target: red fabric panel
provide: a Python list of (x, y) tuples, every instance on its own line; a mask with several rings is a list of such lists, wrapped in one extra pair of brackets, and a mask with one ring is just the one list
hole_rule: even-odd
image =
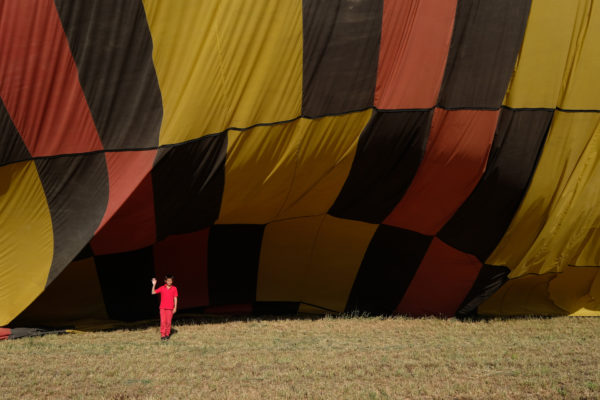
[(412, 315), (434, 315), (453, 316), (473, 285), (482, 266), (481, 262), (474, 256), (457, 250), (438, 239), (434, 238), (411, 283), (405, 295), (395, 311), (396, 313)]
[(152, 244), (156, 241), (156, 228), (154, 210), (154, 203), (151, 173), (148, 173), (135, 190), (127, 199), (124, 203), (106, 223), (102, 229), (96, 233), (91, 242), (92, 251), (97, 255), (117, 253), (139, 249), (146, 247)]
[(398, 109), (431, 108), (436, 104), (443, 77), (453, 29), (456, 6), (456, 0), (441, 1), (437, 0), (385, 0), (382, 23), (381, 41), (375, 97), (375, 106), (381, 109)]
[(152, 166), (156, 155), (157, 150), (150, 150), (148, 151), (114, 152), (109, 152), (105, 153), (107, 167), (108, 171), (109, 189), (109, 198), (107, 207), (103, 218), (96, 232), (98, 232), (123, 204), (153, 167)]
[(174, 274), (174, 285), (178, 288), (179, 296), (178, 308), (189, 308), (209, 305), (207, 262), (208, 240), (209, 229), (204, 229), (193, 233), (170, 236), (154, 245), (154, 261), (157, 280), (162, 283), (166, 274)]
[(423, 160), (412, 182), (403, 198), (385, 220), (385, 224), (415, 231), (427, 235), (435, 235), (452, 216), (473, 190), (484, 172), (500, 111), (466, 110), (449, 111), (441, 109), (435, 109), (431, 130)]
[(207, 307), (203, 310), (205, 314), (248, 314), (252, 313), (253, 309), (252, 304), (236, 304), (232, 305), (228, 305), (216, 306)]
[(53, 1), (49, 0), (20, 0), (2, 2), (0, 14), (0, 94), (15, 125), (32, 156), (47, 156), (68, 153), (79, 153), (103, 149), (79, 81), (78, 71), (72, 56), (66, 36)]
[(8, 339), (10, 335), (11, 331), (11, 329), (7, 328), (1, 328), (0, 326), (0, 340)]

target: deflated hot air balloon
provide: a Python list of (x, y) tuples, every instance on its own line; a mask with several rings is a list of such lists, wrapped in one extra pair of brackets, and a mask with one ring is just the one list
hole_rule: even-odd
[(0, 2), (0, 326), (63, 326), (95, 321), (131, 321), (156, 316), (156, 301), (150, 294), (149, 278), (170, 273), (176, 276), (181, 310), (210, 313), (316, 313), (354, 311), (416, 315), (600, 315), (600, 4), (589, 0), (446, 0), (230, 0), (167, 1), (163, 0), (22, 0)]

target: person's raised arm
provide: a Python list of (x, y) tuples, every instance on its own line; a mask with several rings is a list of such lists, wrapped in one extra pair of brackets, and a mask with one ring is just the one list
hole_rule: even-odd
[(151, 293), (152, 295), (156, 294), (155, 287), (155, 286), (157, 282), (158, 281), (154, 278), (152, 278), (152, 286)]

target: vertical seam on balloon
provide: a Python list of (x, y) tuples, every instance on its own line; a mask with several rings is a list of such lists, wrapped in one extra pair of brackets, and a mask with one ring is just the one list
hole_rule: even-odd
[(381, 53), (382, 55), (381, 49), (383, 29), (383, 22), (384, 10), (387, 0), (380, 0), (381, 7), (380, 8), (380, 13), (378, 17), (379, 23), (379, 30), (378, 28), (379, 33), (377, 41), (377, 53), (376, 57), (378, 61), (375, 70), (372, 94), (372, 103), (374, 104), (376, 103), (377, 85), (380, 70), (379, 69), (380, 65), (379, 60), (381, 60)]

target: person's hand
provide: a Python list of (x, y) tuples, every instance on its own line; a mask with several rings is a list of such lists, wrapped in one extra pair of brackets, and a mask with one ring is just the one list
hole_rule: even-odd
[(153, 279), (151, 280), (153, 285), (156, 285), (157, 281), (155, 278), (151, 278)]
[(177, 310), (175, 307), (173, 310), (173, 314), (174, 314), (178, 311)]

